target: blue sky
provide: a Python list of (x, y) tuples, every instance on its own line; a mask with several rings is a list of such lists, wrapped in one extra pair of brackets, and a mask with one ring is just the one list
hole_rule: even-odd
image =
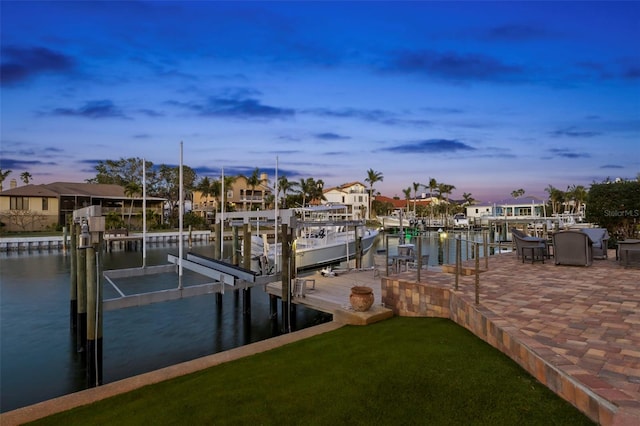
[(28, 170), (34, 182), (81, 181), (94, 176), (96, 161), (141, 156), (156, 164), (178, 164), (181, 140), (184, 145), (184, 162), (201, 176), (218, 177), (223, 166), (226, 174), (250, 173), (256, 167), (272, 175), (278, 158), (279, 173), (294, 181), (312, 176), (329, 186), (366, 179), (368, 168), (382, 173), (385, 179), (375, 186), (385, 196), (399, 195), (414, 182), (427, 184), (430, 178), (455, 186), (454, 199), (466, 192), (481, 201), (509, 198), (510, 192), (523, 187), (528, 195), (544, 195), (549, 184), (560, 189), (615, 177), (634, 178), (640, 170), (640, 2), (29, 2), (1, 2), (1, 168), (13, 170), (9, 180)]

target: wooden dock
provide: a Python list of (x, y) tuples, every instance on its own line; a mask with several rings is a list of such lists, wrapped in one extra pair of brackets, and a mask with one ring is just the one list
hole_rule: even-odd
[[(292, 303), (306, 306), (312, 309), (332, 314), (336, 322), (353, 325), (368, 325), (394, 316), (392, 310), (383, 306), (381, 299), (381, 281), (379, 276), (374, 277), (374, 269), (356, 270), (339, 272), (332, 276), (324, 276), (318, 271), (314, 274), (299, 276), (297, 280), (307, 280), (304, 287), (295, 289)], [(350, 305), (349, 298), (352, 286), (367, 286), (373, 289), (375, 301), (372, 307), (367, 312), (356, 312)], [(267, 292), (278, 297), (282, 297), (282, 282), (273, 282), (266, 285)]]

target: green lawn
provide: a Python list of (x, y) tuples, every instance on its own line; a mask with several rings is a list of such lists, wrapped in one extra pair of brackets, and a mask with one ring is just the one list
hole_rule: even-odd
[(444, 319), (406, 318), (398, 317), (365, 327), (349, 326), (272, 350), (138, 390), (43, 419), (36, 424), (69, 425), (187, 424), (280, 425), (286, 424), (327, 425), (357, 424), (362, 425), (582, 425), (594, 423), (538, 382), (507, 357), (453, 322)]

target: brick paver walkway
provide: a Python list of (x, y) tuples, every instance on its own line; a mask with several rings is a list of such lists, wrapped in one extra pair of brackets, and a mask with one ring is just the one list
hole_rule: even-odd
[[(615, 260), (615, 251), (610, 251), (608, 260), (595, 260), (591, 267), (582, 267), (555, 265), (552, 259), (532, 264), (519, 262), (512, 253), (489, 258), (489, 270), (480, 274), (480, 306), (499, 317), (502, 323), (519, 330), (521, 336), (527, 336), (544, 360), (616, 407), (615, 414), (611, 419), (601, 418), (602, 423), (620, 425), (640, 425), (640, 268), (623, 268)], [(474, 301), (474, 275), (461, 278), (459, 289), (466, 299)], [(480, 266), (483, 270), (485, 260), (481, 259)]]

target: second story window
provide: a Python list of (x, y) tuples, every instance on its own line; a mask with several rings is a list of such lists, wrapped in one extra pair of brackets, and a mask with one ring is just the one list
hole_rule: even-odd
[(48, 198), (42, 198), (42, 211), (48, 211)]

